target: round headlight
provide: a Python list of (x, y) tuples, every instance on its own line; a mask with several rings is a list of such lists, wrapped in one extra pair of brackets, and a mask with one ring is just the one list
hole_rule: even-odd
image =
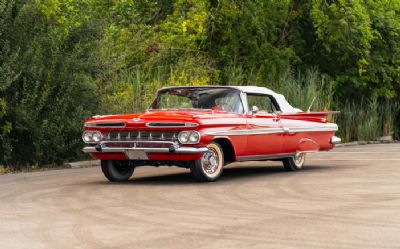
[(189, 140), (189, 132), (185, 131), (181, 132), (180, 132), (178, 136), (178, 138), (179, 142), (183, 143), (187, 143)]
[(83, 141), (86, 143), (92, 142), (92, 132), (88, 131), (85, 131), (82, 136)]
[(199, 142), (200, 140), (200, 134), (196, 131), (183, 131), (179, 133), (178, 138), (179, 142), (183, 144), (195, 144)]
[(200, 138), (200, 137), (199, 133), (194, 131), (195, 132), (191, 132), (189, 137), (189, 141), (192, 143), (198, 143)]
[(92, 135), (92, 140), (95, 142), (100, 142), (102, 138), (102, 136), (100, 132), (93, 132)]

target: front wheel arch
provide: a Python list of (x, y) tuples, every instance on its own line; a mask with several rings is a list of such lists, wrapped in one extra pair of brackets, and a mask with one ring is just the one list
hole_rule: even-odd
[(216, 143), (222, 148), (224, 156), (224, 163), (225, 165), (236, 161), (236, 157), (235, 150), (233, 146), (231, 141), (227, 138), (217, 138), (212, 141)]

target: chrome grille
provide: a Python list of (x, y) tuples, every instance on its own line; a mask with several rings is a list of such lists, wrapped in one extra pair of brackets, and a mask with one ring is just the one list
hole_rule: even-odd
[(171, 142), (177, 141), (178, 133), (179, 132), (170, 131), (166, 132), (156, 131), (141, 131), (136, 130), (132, 131), (114, 131), (106, 132), (105, 135), (105, 141), (173, 141)]
[(111, 141), (109, 142), (105, 142), (107, 145), (107, 147), (131, 147), (150, 148), (156, 148), (154, 147), (161, 148), (169, 148), (172, 144), (172, 142), (166, 141), (163, 143), (157, 142), (159, 143), (144, 141), (138, 141), (140, 142), (135, 141), (127, 142), (115, 141)]

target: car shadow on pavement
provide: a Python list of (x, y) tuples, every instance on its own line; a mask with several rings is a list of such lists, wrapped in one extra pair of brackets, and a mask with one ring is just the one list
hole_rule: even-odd
[[(242, 165), (238, 166), (230, 167), (224, 169), (222, 175), (214, 184), (225, 182), (233, 181), (248, 180), (259, 178), (266, 178), (282, 176), (282, 177), (293, 176), (299, 173), (305, 173), (311, 171), (322, 171), (331, 170), (331, 167), (316, 166), (314, 165), (306, 167), (300, 171), (297, 172), (287, 171), (282, 168), (282, 166), (251, 166)], [(175, 173), (170, 174), (134, 177), (129, 180), (130, 181), (118, 183), (110, 183), (113, 184), (120, 184), (124, 185), (128, 184), (139, 185), (147, 185), (190, 184), (201, 184), (193, 179), (189, 171), (185, 172)], [(95, 184), (111, 184), (107, 181), (102, 181), (100, 182), (95, 182)]]

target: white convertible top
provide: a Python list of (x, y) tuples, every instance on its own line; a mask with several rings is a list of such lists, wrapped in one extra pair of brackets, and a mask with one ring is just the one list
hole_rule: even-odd
[(236, 88), (246, 93), (263, 94), (270, 95), (274, 97), (283, 113), (294, 113), (301, 112), (303, 111), (290, 105), (284, 96), (269, 89), (264, 87), (250, 86), (233, 86), (233, 88)]
[(273, 96), (277, 102), (280, 108), (281, 112), (286, 113), (294, 113), (301, 112), (303, 111), (290, 105), (283, 95), (275, 92), (265, 87), (251, 86), (172, 86), (170, 87), (166, 87), (159, 90), (162, 90), (171, 88), (175, 88), (196, 87), (206, 87), (227, 88), (234, 88), (239, 90), (245, 93), (264, 94)]

